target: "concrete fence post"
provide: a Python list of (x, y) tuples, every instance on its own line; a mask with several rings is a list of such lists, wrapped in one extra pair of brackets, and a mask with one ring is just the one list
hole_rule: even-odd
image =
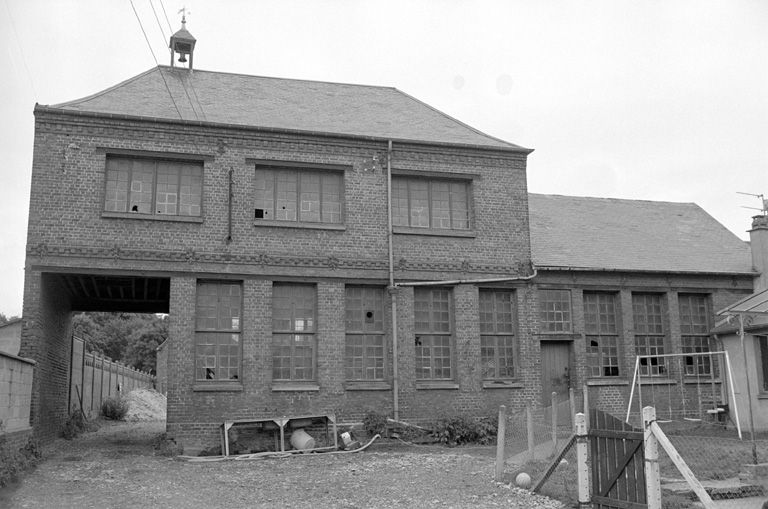
[(569, 421), (572, 428), (575, 426), (575, 415), (577, 411), (575, 403), (575, 393), (573, 388), (569, 388)]
[(552, 408), (551, 417), (551, 430), (552, 442), (553, 446), (552, 453), (553, 456), (557, 454), (557, 430), (558, 416), (557, 393), (552, 391), (551, 398), (551, 410)]
[(583, 388), (583, 412), (585, 415), (585, 423), (588, 431), (590, 427), (589, 418), (590, 411), (589, 400), (589, 396), (588, 385), (584, 383)]
[(533, 413), (532, 408), (530, 403), (526, 405), (526, 419), (527, 437), (528, 449), (529, 457), (531, 461), (535, 460), (535, 443), (534, 424)]
[(502, 482), (503, 474), (504, 472), (505, 452), (506, 414), (506, 406), (502, 405), (499, 408), (497, 435), (496, 467), (495, 472), (495, 478), (497, 482)]
[(588, 459), (588, 430), (586, 422), (586, 417), (584, 413), (577, 413), (574, 418), (575, 422), (577, 465), (578, 505), (580, 509), (586, 509), (591, 507), (590, 500), (589, 472)]
[(658, 441), (652, 430), (651, 424), (656, 421), (656, 415), (655, 408), (649, 406), (643, 408), (644, 444), (645, 465), (644, 467), (646, 486), (647, 505), (648, 509), (661, 509), (660, 473), (658, 459)]

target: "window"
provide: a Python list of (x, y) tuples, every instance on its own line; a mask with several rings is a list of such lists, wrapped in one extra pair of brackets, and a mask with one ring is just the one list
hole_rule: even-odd
[(120, 157), (108, 157), (106, 171), (105, 212), (131, 213), (164, 216), (188, 216), (199, 217), (201, 213), (202, 183), (202, 163)]
[(274, 284), (273, 289), (273, 381), (309, 381), (314, 380), (314, 372), (316, 349), (316, 340), (315, 336), (316, 326), (315, 314), (316, 304), (316, 291), (313, 285)]
[(224, 380), (236, 380), (240, 379), (241, 333), (242, 329), (241, 316), (241, 283), (207, 282), (198, 282), (196, 296), (195, 368), (195, 376), (197, 381)]
[(571, 303), (569, 290), (544, 289), (539, 291), (539, 311), (541, 332), (550, 333), (562, 333), (571, 331)]
[(393, 225), (416, 228), (425, 228), (455, 230), (466, 230), (470, 229), (469, 183), (465, 181), (447, 180), (431, 180), (419, 178), (392, 177), (392, 209)]
[(340, 171), (265, 167), (256, 166), (254, 220), (267, 220), (293, 222), (341, 224), (342, 219), (343, 175)]
[(383, 312), (384, 292), (381, 288), (347, 286), (346, 291), (346, 332), (345, 355), (345, 378), (349, 381), (383, 381), (385, 377), (385, 352)]
[(433, 288), (414, 288), (414, 295), (416, 374), (417, 380), (448, 380), (452, 378), (451, 293), (449, 289)]
[(768, 392), (768, 336), (755, 336), (756, 340), (757, 359), (758, 369), (758, 376), (760, 383), (759, 390), (763, 393)]
[(584, 312), (586, 343), (586, 354), (589, 377), (615, 377), (619, 376), (618, 336), (616, 294), (610, 293), (584, 292)]
[[(663, 300), (661, 294), (633, 294), (633, 312), (635, 332), (635, 342), (636, 354), (651, 356), (665, 354), (665, 334), (663, 322)], [(645, 357), (640, 360), (640, 374), (646, 376), (662, 376), (667, 374), (665, 357)]]
[(492, 290), (480, 289), (479, 294), (479, 313), (481, 348), (482, 375), (484, 380), (495, 379), (509, 379), (515, 377), (515, 340), (516, 324), (514, 291), (505, 290)]
[[(709, 313), (706, 295), (688, 294), (682, 294), (678, 296), (682, 345), (682, 353), (696, 353), (709, 352)], [(711, 375), (711, 357), (703, 355), (684, 356), (685, 366), (685, 375), (694, 376)]]

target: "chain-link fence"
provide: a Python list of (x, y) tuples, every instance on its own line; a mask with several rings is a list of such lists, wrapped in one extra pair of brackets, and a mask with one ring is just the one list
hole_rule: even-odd
[[(696, 479), (713, 500), (732, 500), (732, 507), (747, 507), (758, 498), (765, 499), (768, 493), (768, 443), (765, 437), (753, 440), (749, 432), (739, 439), (737, 430), (723, 424), (696, 420), (657, 422), (672, 446)], [(663, 507), (700, 507), (691, 501), (698, 500), (691, 485), (686, 479), (686, 473), (673, 461), (674, 455), (670, 455), (664, 447), (659, 447), (659, 460)]]

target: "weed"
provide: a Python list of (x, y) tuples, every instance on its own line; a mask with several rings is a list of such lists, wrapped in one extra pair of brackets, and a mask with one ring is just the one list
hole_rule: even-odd
[(101, 408), (101, 413), (103, 417), (113, 420), (124, 420), (129, 410), (129, 405), (127, 401), (119, 397), (110, 397), (103, 401)]
[(14, 450), (7, 441), (6, 437), (0, 435), (0, 487), (4, 486), (18, 478), (19, 474), (33, 467), (41, 457), (41, 453), (38, 442), (30, 438), (22, 449)]
[(470, 443), (475, 443), (484, 445), (492, 443), (496, 440), (497, 428), (496, 420), (488, 417), (478, 418), (462, 415), (439, 418), (433, 427), (433, 435), (439, 442), (450, 445), (458, 445)]
[(170, 457), (177, 456), (183, 453), (183, 449), (182, 445), (177, 443), (174, 438), (168, 437), (167, 433), (161, 433), (154, 441), (153, 446), (154, 444), (155, 455)]
[(79, 435), (87, 429), (87, 423), (81, 412), (78, 410), (70, 414), (70, 415), (65, 422), (62, 431), (62, 436), (67, 440), (71, 440)]
[(387, 415), (377, 412), (374, 410), (369, 410), (365, 415), (363, 419), (363, 427), (369, 437), (377, 434), (384, 435), (387, 428), (388, 419)]

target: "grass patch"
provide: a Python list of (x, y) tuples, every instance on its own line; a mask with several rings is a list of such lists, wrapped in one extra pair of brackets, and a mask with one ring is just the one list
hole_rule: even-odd
[[(6, 436), (0, 436), (0, 488), (1, 488), (16, 480), (21, 473), (30, 469), (35, 466), (41, 457), (41, 451), (38, 442), (31, 437), (22, 449), (14, 449), (8, 442)], [(2, 427), (2, 421), (0, 421), (0, 430)]]

